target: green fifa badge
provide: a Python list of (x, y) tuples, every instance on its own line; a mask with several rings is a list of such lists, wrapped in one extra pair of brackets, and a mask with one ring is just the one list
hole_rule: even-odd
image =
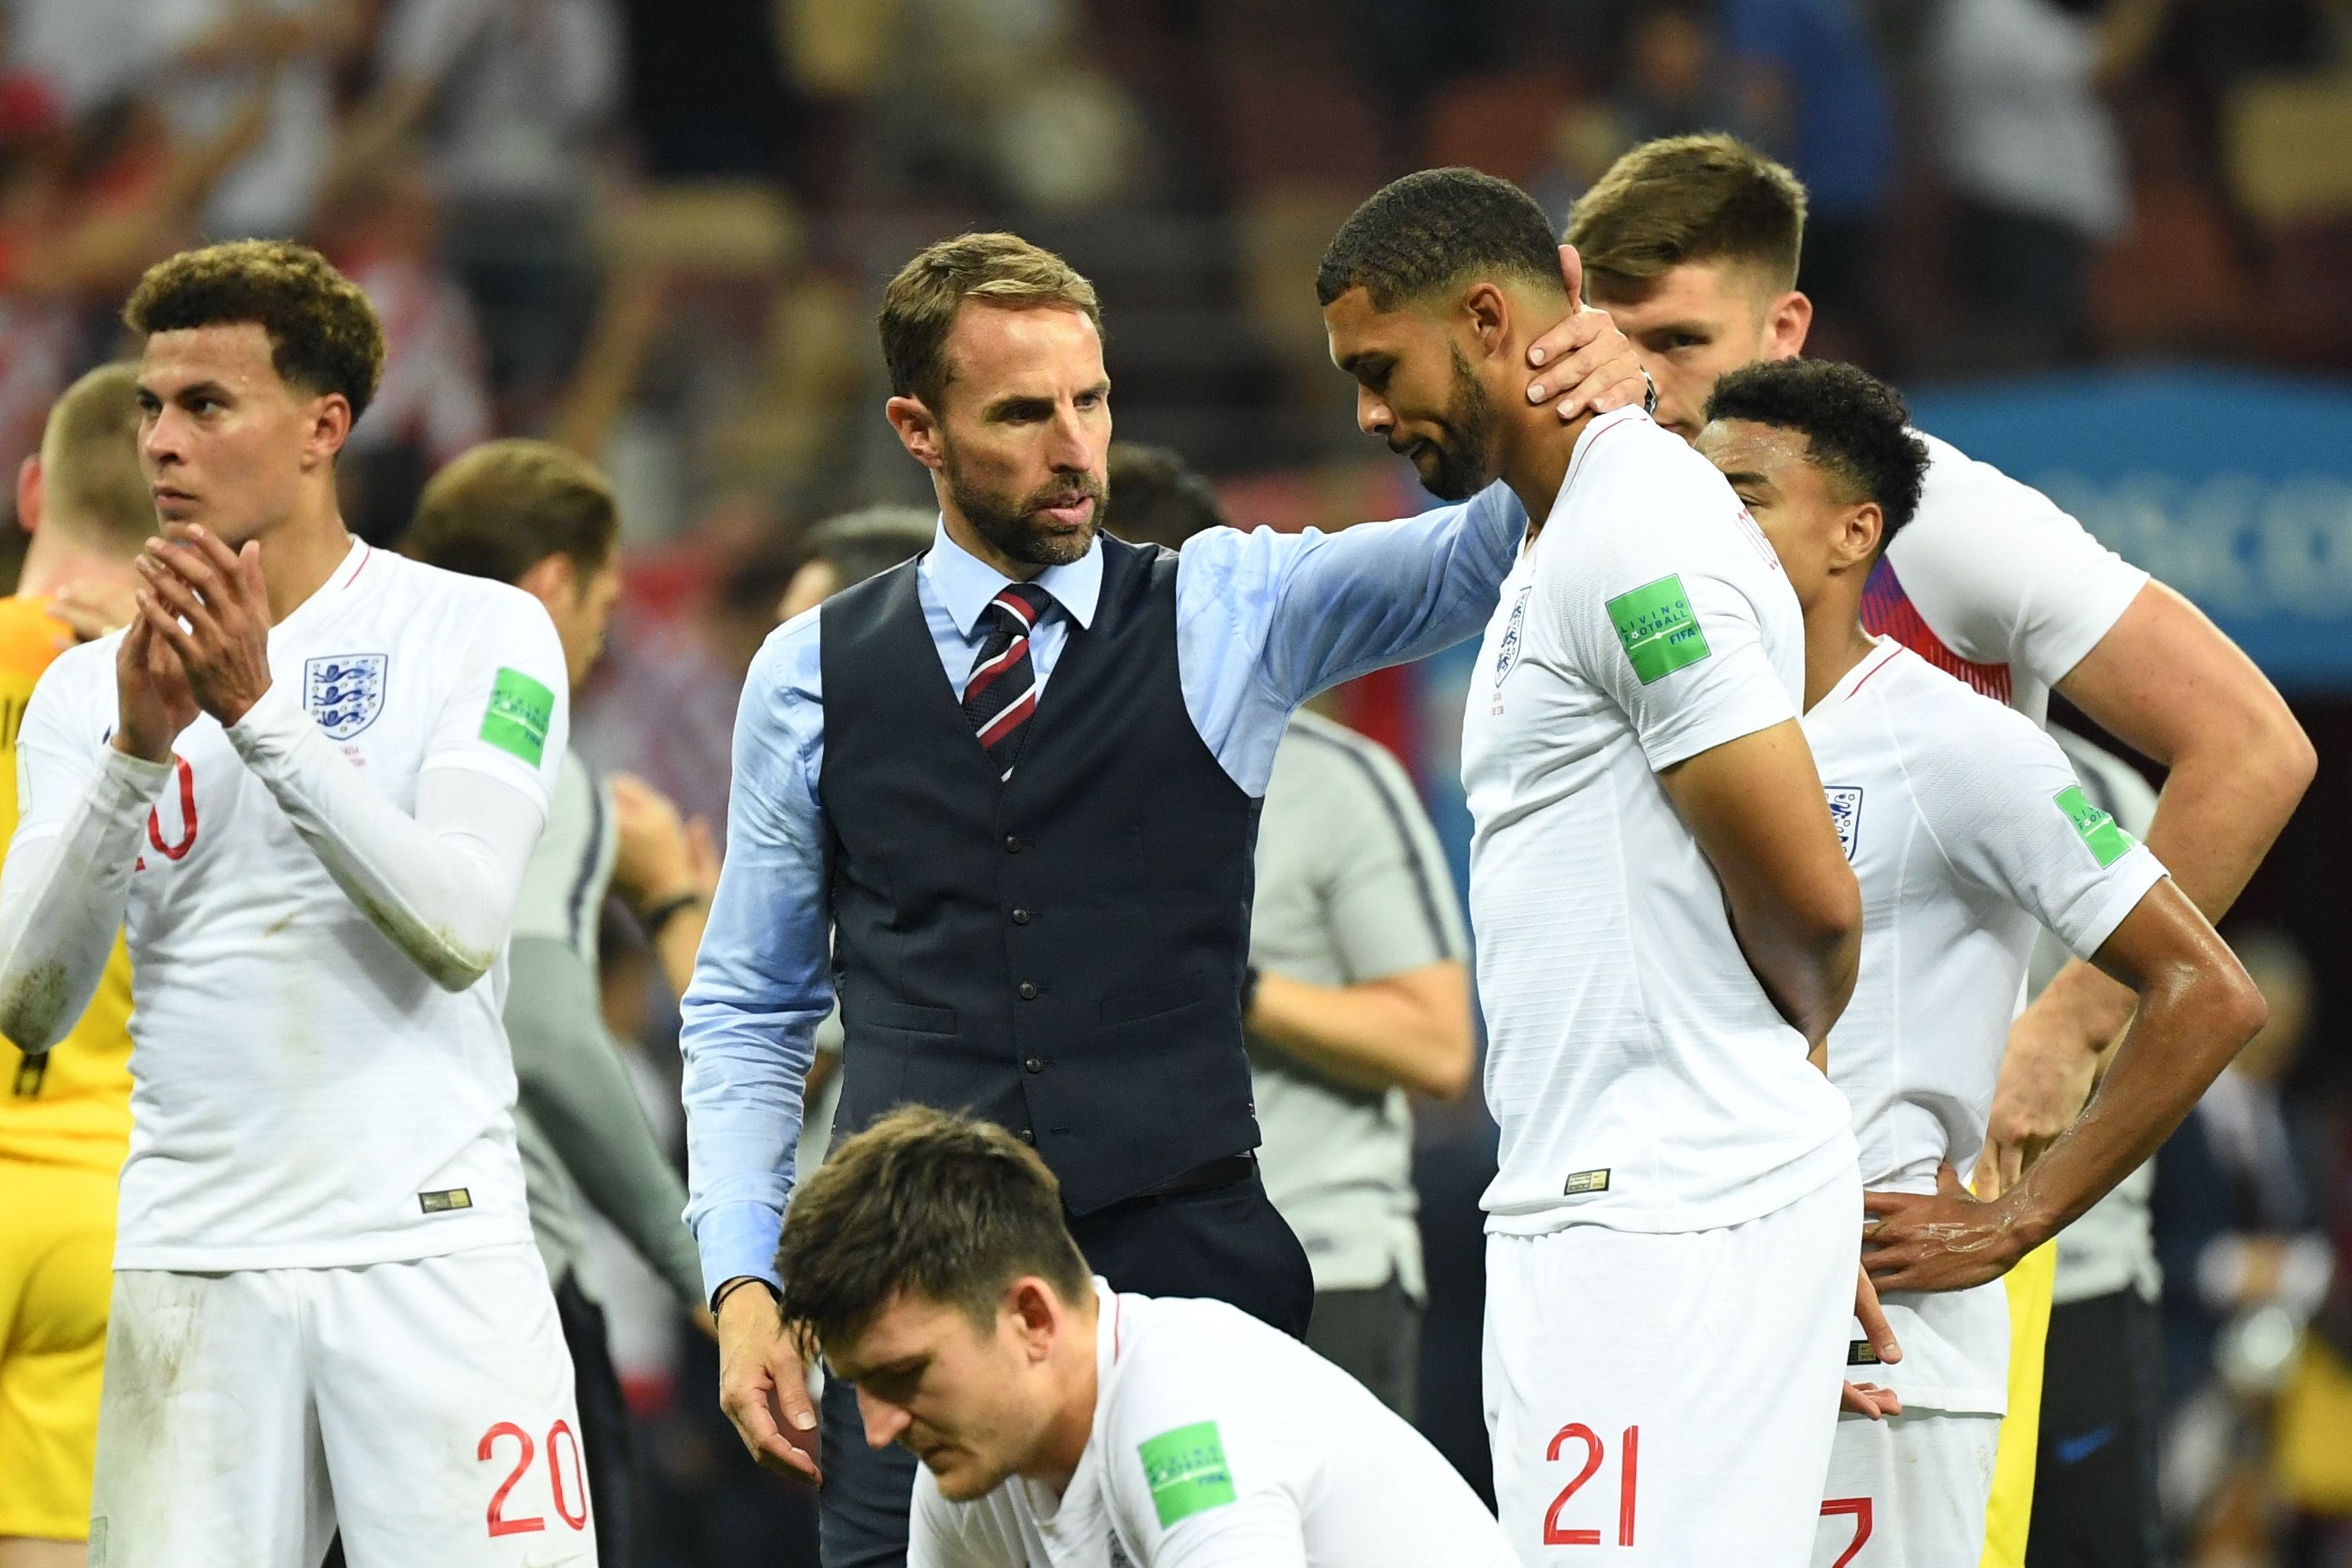
[(2136, 847), (2137, 841), (2105, 811), (2090, 802), (2080, 785), (2071, 785), (2058, 793), (2053, 799), (2103, 869), (2111, 867)]
[(1606, 609), (1636, 677), (1644, 686), (1709, 657), (1711, 650), (1698, 625), (1678, 576), (1670, 575), (1607, 601)]
[(1215, 1421), (1204, 1421), (1172, 1430), (1140, 1444), (1139, 1452), (1160, 1526), (1164, 1530), (1194, 1514), (1235, 1501), (1235, 1491)]
[(541, 763), (554, 707), (553, 693), (537, 679), (512, 668), (501, 668), (497, 672), (479, 738), (535, 767)]

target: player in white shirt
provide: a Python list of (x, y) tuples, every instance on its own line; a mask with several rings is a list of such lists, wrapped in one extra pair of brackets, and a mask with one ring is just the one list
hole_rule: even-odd
[[(2009, 1306), (1996, 1277), (2097, 1200), (2162, 1141), (2261, 1022), (2262, 1000), (2235, 960), (2150, 853), (2088, 798), (2055, 742), (2036, 725), (1863, 626), (1863, 603), (1874, 564), (1912, 521), (1929, 458), (1895, 393), (1850, 365), (1789, 360), (1744, 367), (1717, 383), (1696, 448), (1720, 469), (1776, 547), (1804, 611), (1806, 732), (1863, 892), (1864, 940), (1854, 996), (1828, 1039), (1829, 1075), (1850, 1103), (1872, 1212), (1899, 1215), (1908, 1194), (1945, 1194), (1972, 1210), (1968, 1225), (1908, 1245), (1865, 1244), (1903, 1356), (1864, 1392), (1885, 1409), (1842, 1416), (1813, 1558), (1816, 1568), (1976, 1568), (1981, 1551), (2010, 1361)], [(1990, 1203), (1958, 1197), (1958, 1175), (1981, 1151), (2003, 1046), (2039, 930), (2044, 927), (2134, 989), (2138, 1007), (2093, 1110), (2019, 1183)]]
[(593, 1562), (570, 1367), (528, 1221), (510, 1118), (516, 1086), (500, 1019), (506, 931), (566, 736), (565, 658), (547, 613), (520, 590), (413, 563), (352, 540), (335, 507), (334, 459), (381, 369), (382, 334), (362, 294), (311, 251), (256, 241), (182, 254), (150, 269), (124, 314), (147, 338), (140, 372), (141, 455), (166, 533), (143, 556), (141, 615), (129, 630), (63, 655), (37, 689), (19, 735), (22, 814), (0, 896), (0, 1031), (27, 1048), (47, 1043), (79, 1015), (120, 926), (134, 960), (132, 1139), (121, 1181), (116, 1281), (100, 1424), (90, 1556), (112, 1568), (218, 1561), (262, 1568), (313, 1568), (339, 1521), (352, 1568)]
[(1525, 192), (1469, 170), (1411, 174), (1371, 196), (1339, 231), (1318, 278), (1333, 360), (1360, 382), (1359, 424), (1406, 455), (1438, 495), (1467, 494), (1499, 476), (1537, 520), (1486, 635), (1466, 700), (1462, 767), (1475, 824), (1469, 894), (1488, 1038), (1486, 1092), (1502, 1130), (1501, 1169), (1489, 1191), (1486, 1394), (1501, 1521), (1524, 1563), (1573, 1562), (1559, 1549), (1609, 1542), (1618, 1563), (1797, 1564), (1809, 1552), (1856, 1287), (1860, 1194), (1845, 1105), (1808, 1058), (1844, 1006), (1858, 948), (1859, 900), (1797, 721), (1804, 655), (1801, 613), (1780, 564), (1718, 473), (1636, 410), (1562, 426), (1519, 395), (1525, 346), (1571, 308), (1545, 216)]
[[(1864, 623), (2040, 723), (2053, 689), (2119, 742), (2169, 769), (2148, 846), (2208, 918), (2219, 921), (2253, 872), (2312, 778), (2315, 753), (2283, 699), (2239, 649), (2181, 596), (2116, 557), (2044, 496), (1930, 437), (1931, 462), (1916, 520), (1890, 548), (1864, 605)], [(1796, 289), (1807, 195), (1788, 169), (1726, 135), (1653, 141), (1626, 152), (1575, 205), (1566, 236), (1580, 250), (1591, 296), (1630, 337), (1657, 386), (1659, 422), (1692, 439), (1717, 378), (1748, 363), (1798, 356), (1811, 321), (1811, 302)], [(2131, 993), (2080, 961), (2070, 963), (2013, 1024), (1976, 1184), (1989, 1195), (2074, 1121), (2132, 1006)], [(2032, 1493), (2042, 1350), (2054, 1258), (2045, 1252), (2009, 1276), (2018, 1330), (1989, 1568), (2021, 1563)], [(1557, 331), (1530, 346), (1528, 399), (1538, 404), (1575, 380), (1584, 358)]]
[(838, 1146), (795, 1194), (779, 1248), (782, 1322), (804, 1351), (856, 1384), (867, 1441), (902, 1444), (919, 1457), (907, 1568), (1512, 1568), (1504, 1534), (1465, 1481), (1430, 1445), (1353, 1378), (1296, 1341), (1220, 1302), (1117, 1293), (1090, 1271), (1065, 1224), (1057, 1182), (1034, 1151), (994, 1124), (926, 1108), (904, 1107)]

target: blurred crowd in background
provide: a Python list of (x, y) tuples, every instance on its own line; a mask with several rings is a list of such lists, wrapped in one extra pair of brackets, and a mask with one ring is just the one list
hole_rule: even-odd
[[(922, 243), (967, 227), (1010, 227), (1066, 256), (1103, 293), (1120, 435), (1176, 448), (1218, 481), (1237, 523), (1324, 527), (1413, 509), (1408, 476), (1353, 432), (1351, 384), (1330, 368), (1309, 280), (1337, 223), (1380, 182), (1414, 166), (1464, 163), (1522, 182), (1557, 215), (1626, 146), (1681, 131), (1731, 129), (1790, 163), (1813, 199), (1801, 284), (1820, 308), (1811, 351), (1856, 360), (1909, 386), (2158, 359), (2341, 381), (2352, 368), (2352, 5), (2344, 0), (5, 0), (0, 76), (0, 459), (12, 473), (68, 380), (121, 348), (119, 303), (147, 263), (198, 239), (294, 235), (320, 247), (375, 300), (391, 342), (383, 387), (343, 458), (346, 517), (372, 542), (395, 544), (426, 476), (492, 435), (543, 435), (604, 463), (623, 496), (628, 590), (605, 662), (574, 720), (590, 761), (642, 774), (723, 834), (736, 693), (818, 519), (857, 506), (930, 498), (885, 424), (871, 314), (882, 283)], [(2184, 1562), (2352, 1563), (2352, 1159), (2337, 878), (2347, 794), (2332, 765), (2352, 738), (2352, 620), (2336, 619), (2313, 677), (2274, 668), (2323, 753), (2322, 777), (2246, 904), (2241, 947), (2269, 996), (2273, 1023), (2164, 1155), (2174, 1204), (2158, 1203), (2174, 1432), (2165, 1462)], [(713, 1353), (614, 1247), (605, 1284), (644, 1441), (658, 1563), (810, 1562), (808, 1500), (751, 1468), (715, 1410)], [(1475, 1094), (1424, 1119), (1422, 1184), (1432, 1297), (1422, 1407), (1433, 1437), (1476, 1470), (1477, 1194), (1493, 1147)], [(643, 942), (616, 912), (606, 934), (606, 1010), (658, 1113), (677, 1121), (674, 1006)], [(1406, 676), (1339, 695), (1338, 711), (1394, 745), (1433, 794), (1451, 765), (1443, 713)], [(2352, 563), (2352, 509), (2334, 535)]]

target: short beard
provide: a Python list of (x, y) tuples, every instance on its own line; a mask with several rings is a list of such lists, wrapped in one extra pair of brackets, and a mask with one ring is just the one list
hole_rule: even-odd
[(1446, 438), (1426, 440), (1436, 459), (1435, 472), (1422, 480), (1426, 489), (1439, 500), (1450, 502), (1466, 500), (1489, 486), (1496, 477), (1495, 447), (1498, 423), (1496, 407), (1457, 346), (1449, 346), (1453, 369), (1453, 394), (1442, 420), (1446, 431)]
[[(1099, 529), (1107, 498), (1107, 486), (1099, 477), (1090, 474), (1069, 477), (1042, 488), (1016, 502), (967, 484), (950, 450), (942, 452), (943, 471), (953, 504), (982, 539), (1007, 560), (1025, 565), (1047, 567), (1074, 563), (1087, 555)], [(1080, 494), (1092, 499), (1093, 505), (1083, 531), (1072, 539), (1050, 535), (1034, 521), (1035, 513), (1045, 507), (1072, 504)]]

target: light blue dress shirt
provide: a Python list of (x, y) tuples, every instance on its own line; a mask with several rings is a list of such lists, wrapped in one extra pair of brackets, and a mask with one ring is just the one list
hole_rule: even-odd
[[(727, 855), (681, 1017), (690, 1190), (686, 1216), (698, 1239), (708, 1290), (739, 1275), (775, 1281), (774, 1258), (790, 1190), (814, 1031), (833, 1005), (825, 825), (818, 788), (824, 734), (818, 610), (808, 611), (772, 632), (751, 667), (737, 718)], [(1263, 796), (1289, 715), (1315, 692), (1383, 666), (1424, 657), (1483, 630), (1525, 531), (1525, 514), (1510, 490), (1497, 483), (1471, 500), (1407, 520), (1296, 534), (1215, 528), (1192, 538), (1181, 553), (1176, 589), (1179, 682), (1191, 721), (1230, 777), (1251, 796)], [(918, 596), (950, 687), (959, 692), (987, 636), (983, 609), (1010, 581), (956, 544), (941, 524), (918, 569)], [(1072, 626), (1092, 626), (1104, 570), (1099, 542), (1077, 562), (1048, 568), (1034, 581), (1054, 597), (1030, 642), (1041, 704)]]

